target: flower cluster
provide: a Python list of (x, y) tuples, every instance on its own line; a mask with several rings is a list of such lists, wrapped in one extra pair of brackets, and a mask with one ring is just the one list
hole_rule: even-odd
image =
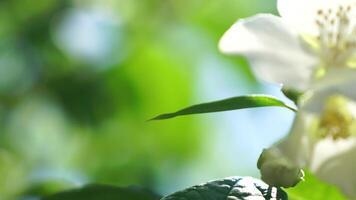
[(356, 198), (356, 176), (353, 176), (356, 163), (353, 159), (356, 154), (356, 86), (356, 26), (356, 0), (278, 0), (277, 5), (280, 16), (276, 16), (269, 14), (261, 14), (237, 21), (223, 36), (219, 45), (220, 50), (225, 53), (243, 55), (248, 59), (253, 70), (260, 79), (274, 83), (282, 84), (284, 88), (299, 90), (302, 94), (296, 103), (299, 109), (289, 135), (271, 147), (264, 150), (260, 157), (258, 164), (263, 180), (273, 186), (291, 187), (304, 177), (300, 168), (306, 168), (311, 171), (321, 179), (337, 186), (347, 195), (351, 198)]

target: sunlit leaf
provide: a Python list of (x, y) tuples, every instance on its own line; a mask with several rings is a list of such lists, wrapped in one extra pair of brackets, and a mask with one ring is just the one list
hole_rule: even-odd
[(173, 194), (169, 196), (163, 198), (162, 200), (287, 200), (287, 194), (283, 191), (275, 187), (270, 187), (266, 184), (260, 180), (254, 178), (248, 177), (231, 177), (226, 179), (209, 182), (205, 184), (194, 186), (182, 191)]
[(226, 99), (212, 102), (195, 105), (185, 108), (176, 112), (164, 114), (158, 116), (150, 120), (160, 120), (173, 118), (179, 116), (197, 114), (217, 112), (227, 111), (248, 108), (265, 107), (269, 107), (273, 106), (282, 107), (289, 109), (296, 112), (295, 108), (288, 105), (284, 102), (274, 97), (265, 95), (251, 95), (247, 96), (240, 96)]
[(331, 185), (329, 185), (321, 181), (312, 175), (310, 173), (306, 172), (305, 181), (299, 183), (296, 187), (288, 189), (286, 189), (287, 192), (290, 200), (346, 200), (347, 198), (343, 196), (341, 192), (335, 187)]
[(66, 190), (73, 187), (75, 185), (74, 184), (69, 182), (56, 180), (49, 180), (47, 181), (36, 183), (31, 184), (27, 189), (22, 195), (25, 196), (37, 197), (46, 196), (50, 194), (56, 193), (61, 191)]
[(62, 192), (44, 198), (41, 200), (159, 200), (160, 197), (148, 191), (136, 188), (122, 188), (113, 186), (101, 185), (90, 185), (79, 189), (75, 189)]

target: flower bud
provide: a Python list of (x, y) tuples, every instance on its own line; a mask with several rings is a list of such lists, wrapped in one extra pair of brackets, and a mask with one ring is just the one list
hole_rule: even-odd
[(288, 160), (278, 149), (272, 147), (272, 148), (264, 150), (260, 156), (259, 160), (257, 165), (260, 170), (261, 175), (261, 179), (269, 185), (276, 187), (282, 187), (286, 188), (293, 187), (299, 183), (304, 177), (304, 173), (302, 169)]

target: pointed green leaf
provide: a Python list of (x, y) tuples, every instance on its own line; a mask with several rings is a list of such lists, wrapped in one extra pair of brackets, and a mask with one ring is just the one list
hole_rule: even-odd
[(148, 191), (136, 188), (122, 188), (113, 186), (103, 185), (89, 185), (79, 189), (75, 189), (62, 192), (43, 198), (41, 200), (119, 200), (159, 200), (160, 197)]
[(305, 179), (305, 181), (299, 183), (296, 187), (287, 189), (286, 190), (288, 194), (290, 200), (345, 200), (347, 199), (335, 186), (329, 185), (321, 181), (308, 172), (306, 172)]
[(274, 106), (283, 107), (291, 110), (296, 112), (296, 109), (288, 105), (282, 101), (274, 97), (265, 95), (251, 95), (247, 96), (240, 96), (212, 102), (200, 104), (188, 107), (173, 113), (169, 113), (160, 115), (150, 120), (160, 120), (173, 118), (179, 116), (197, 114), (217, 112), (227, 111), (247, 108), (266, 107)]
[(221, 180), (212, 181), (205, 184), (194, 186), (182, 191), (173, 194), (163, 198), (162, 200), (253, 200), (251, 199), (260, 200), (287, 200), (288, 198), (286, 193), (282, 190), (278, 188), (274, 187), (270, 187), (266, 184), (260, 180), (254, 178), (248, 177), (232, 177)]

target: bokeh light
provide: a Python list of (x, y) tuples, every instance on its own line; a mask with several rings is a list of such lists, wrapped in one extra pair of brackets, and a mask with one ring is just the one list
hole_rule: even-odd
[(163, 194), (214, 178), (237, 175), (259, 176), (255, 163), (261, 150), (286, 134), (293, 117), (293, 113), (275, 108), (213, 114), (204, 116), (184, 117), (162, 122), (145, 122), (150, 118), (158, 114), (178, 109), (194, 103), (204, 102), (243, 94), (266, 93), (282, 97), (279, 87), (257, 82), (250, 70), (247, 61), (240, 57), (226, 57), (217, 50), (217, 43), (224, 31), (237, 19), (260, 12), (276, 12), (273, 0), (264, 1), (200, 0), (104, 0), (67, 0), (13, 1), (5, 0), (0, 3), (0, 98), (0, 172), (1, 180), (0, 199), (35, 199), (43, 195), (89, 183), (108, 183), (120, 186), (141, 185)]

